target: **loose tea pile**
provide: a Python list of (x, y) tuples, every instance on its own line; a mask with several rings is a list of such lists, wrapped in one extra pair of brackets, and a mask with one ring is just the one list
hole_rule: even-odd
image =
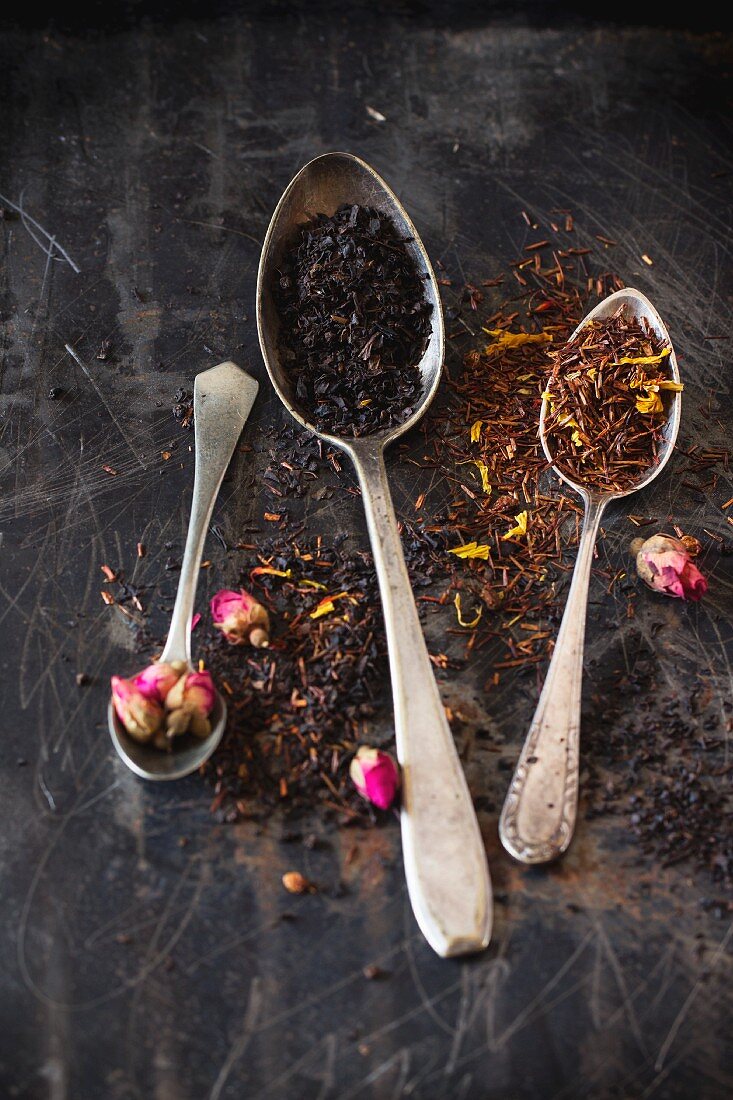
[[(372, 557), (367, 552), (351, 552), (319, 539), (298, 543), (290, 539), (274, 539), (250, 552), (254, 566), (240, 578), (269, 607), (274, 628), (268, 649), (232, 646), (208, 631), (197, 648), (226, 699), (229, 713), (228, 728), (221, 746), (205, 769), (216, 787), (212, 809), (227, 819), (267, 816), (277, 804), (289, 812), (321, 806), (355, 818), (370, 814), (349, 779), (349, 764), (358, 743), (365, 740), (366, 723), (387, 714), (391, 699), (381, 688), (387, 676), (386, 651)], [(422, 583), (429, 568), (428, 557), (416, 541), (414, 552), (408, 554), (414, 583)]]
[[(688, 860), (725, 889), (733, 887), (733, 831), (726, 779), (731, 767), (725, 762), (726, 718), (715, 712), (702, 716), (695, 691), (687, 701), (659, 691), (655, 654), (641, 636), (632, 632), (627, 639), (625, 658), (615, 670), (613, 660), (599, 668), (593, 707), (603, 707), (604, 719), (601, 726), (588, 721), (584, 729), (586, 779), (584, 785), (587, 817), (624, 816), (633, 845), (666, 868)], [(633, 713), (620, 701), (632, 696), (636, 701)], [(633, 666), (633, 674), (626, 670), (626, 660)]]
[(663, 345), (646, 321), (629, 316), (624, 305), (612, 317), (589, 323), (554, 356), (554, 367), (544, 396), (549, 405), (545, 423), (545, 431), (552, 456), (559, 469), (575, 481), (605, 491), (624, 491), (634, 487), (658, 461), (660, 444), (669, 412), (669, 398), (666, 403), (662, 397), (683, 387), (670, 377), (668, 363), (671, 347)]
[(343, 205), (332, 218), (321, 214), (301, 228), (283, 258), (275, 297), (281, 320), (280, 341), (283, 364), (292, 380), (295, 402), (301, 413), (320, 429), (333, 434), (359, 436), (387, 428), (408, 419), (420, 397), (422, 385), (419, 365), (431, 334), (431, 306), (425, 298), (424, 282), (394, 225), (381, 211), (357, 205)]

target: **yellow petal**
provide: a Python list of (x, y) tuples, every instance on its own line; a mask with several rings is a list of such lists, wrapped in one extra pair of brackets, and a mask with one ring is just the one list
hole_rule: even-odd
[(575, 446), (579, 448), (585, 446), (578, 430), (576, 430), (571, 434), (571, 439)]
[(510, 529), (507, 533), (502, 536), (502, 540), (506, 540), (515, 537), (520, 537), (526, 535), (528, 523), (528, 512), (525, 510), (515, 516), (516, 526)]
[(267, 566), (257, 566), (251, 572), (251, 576), (260, 575), (273, 575), (288, 579), (292, 576), (292, 571), (289, 569), (285, 571)]
[(447, 552), (454, 554), (462, 559), (475, 558), (481, 558), (487, 561), (489, 553), (489, 546), (486, 544), (478, 544), (474, 541), (451, 549)]
[(490, 494), (492, 490), (492, 487), (489, 481), (489, 475), (488, 468), (484, 462), (480, 461), (475, 461), (474, 464), (479, 471), (481, 477), (483, 490), (486, 494)]
[(671, 348), (666, 348), (660, 353), (656, 355), (641, 357), (633, 357), (625, 356), (612, 364), (612, 366), (627, 365), (657, 365), (662, 362), (665, 357), (669, 356), (671, 352)]
[(658, 414), (663, 412), (663, 404), (657, 392), (652, 392), (644, 396), (639, 395), (636, 399), (636, 408), (640, 413), (648, 415)]
[(482, 427), (483, 423), (481, 420), (477, 420), (472, 424), (470, 431), (470, 438), (471, 442), (475, 442), (479, 441)]
[(460, 593), (456, 593), (454, 601), (454, 605), (456, 609), (457, 618), (459, 625), (470, 629), (476, 626), (480, 620), (482, 615), (482, 608), (479, 607), (475, 616), (471, 621), (465, 621), (462, 616), (461, 601)]
[(684, 385), (673, 380), (664, 379), (655, 382), (655, 386), (660, 390), (675, 392), (682, 392), (684, 388)]
[(547, 343), (552, 341), (552, 335), (546, 332), (534, 333), (514, 333), (501, 329), (483, 329), (489, 335), (495, 337), (494, 341), (485, 348), (486, 354), (505, 348), (514, 348), (529, 344)]
[(335, 606), (331, 600), (324, 600), (318, 605), (314, 611), (310, 613), (310, 619), (316, 619), (333, 611)]
[(348, 597), (348, 593), (344, 591), (323, 599), (310, 614), (310, 619), (316, 619), (333, 611), (334, 609), (334, 601)]

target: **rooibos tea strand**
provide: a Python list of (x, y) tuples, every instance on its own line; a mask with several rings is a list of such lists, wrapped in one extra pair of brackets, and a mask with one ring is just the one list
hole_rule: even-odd
[(293, 384), (295, 400), (300, 412), (319, 429), (335, 434), (360, 436), (390, 427), (409, 418), (421, 393), (420, 362), (431, 334), (430, 305), (425, 296), (424, 282), (395, 226), (381, 211), (357, 205), (343, 205), (332, 218), (321, 214), (302, 227), (283, 257), (276, 297), (281, 319), (280, 341), (284, 364)]

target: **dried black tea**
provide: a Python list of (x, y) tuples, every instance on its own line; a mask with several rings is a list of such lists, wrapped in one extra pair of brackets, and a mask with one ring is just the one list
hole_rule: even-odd
[(431, 304), (426, 300), (424, 282), (393, 222), (378, 210), (357, 205), (344, 205), (331, 217), (320, 214), (301, 228), (283, 257), (275, 297), (281, 320), (280, 343), (284, 366), (291, 379), (295, 401), (302, 414), (319, 429), (338, 435), (360, 436), (391, 427), (410, 417), (421, 394), (420, 362), (431, 334)]

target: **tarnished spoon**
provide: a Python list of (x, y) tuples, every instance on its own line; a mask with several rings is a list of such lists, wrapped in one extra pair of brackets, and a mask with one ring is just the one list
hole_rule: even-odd
[[(265, 238), (258, 275), (257, 314), (260, 343), (270, 378), (284, 405), (299, 423), (329, 444), (344, 451), (354, 463), (359, 478), (384, 611), (394, 703), (397, 752), (403, 771), (402, 838), (408, 891), (419, 927), (432, 947), (442, 957), (478, 951), (488, 945), (491, 928), (491, 889), (485, 852), (471, 798), (432, 671), (406, 569), (384, 463), (384, 449), (418, 422), (432, 400), (440, 379), (444, 349), (444, 332), (439, 292), (429, 258), (404, 208), (380, 176), (362, 160), (346, 153), (331, 153), (312, 160), (292, 180), (277, 206)], [(299, 412), (278, 345), (279, 318), (272, 293), (282, 252), (300, 225), (317, 213), (331, 215), (344, 203), (373, 207), (388, 215), (402, 236), (411, 240), (407, 247), (419, 273), (425, 276), (426, 295), (432, 306), (432, 333), (420, 366), (423, 383), (422, 397), (412, 416), (398, 426), (361, 438), (333, 436), (319, 430)]]
[[(259, 388), (257, 381), (232, 362), (226, 362), (196, 375), (194, 387), (195, 475), (189, 526), (169, 634), (160, 660), (165, 662), (182, 661), (191, 669), (191, 623), (202, 554), (209, 522), (221, 483)], [(226, 704), (217, 690), (216, 702), (210, 718), (212, 731), (203, 741), (189, 734), (174, 739), (172, 752), (163, 752), (131, 738), (118, 718), (111, 700), (108, 709), (109, 731), (116, 751), (131, 770), (144, 779), (161, 781), (179, 779), (194, 771), (211, 756), (221, 740), (226, 722)]]
[[(658, 460), (632, 488), (616, 492), (602, 492), (575, 482), (553, 465), (554, 472), (583, 497), (585, 517), (574, 573), (554, 651), (539, 702), (507, 794), (500, 819), (500, 837), (505, 848), (517, 859), (526, 863), (543, 863), (558, 857), (568, 848), (575, 828), (578, 793), (580, 718), (586, 612), (593, 551), (602, 514), (608, 503), (646, 487), (661, 473), (673, 450), (680, 424), (681, 396), (677, 391), (673, 396)], [(608, 296), (589, 313), (572, 335), (571, 340), (592, 321), (612, 316), (622, 304), (627, 315), (646, 320), (662, 345), (672, 347), (668, 331), (650, 301), (638, 291), (627, 288)], [(544, 430), (548, 401), (541, 403), (540, 438), (548, 461), (553, 462)], [(672, 378), (679, 383), (678, 365), (673, 349), (668, 359)]]

